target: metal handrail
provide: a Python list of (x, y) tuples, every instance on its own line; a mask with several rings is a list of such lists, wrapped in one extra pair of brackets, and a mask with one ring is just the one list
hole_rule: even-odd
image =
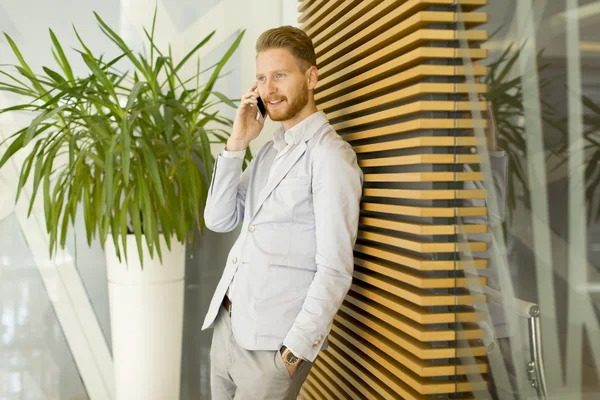
[(547, 399), (547, 387), (544, 368), (541, 333), (540, 312), (539, 306), (535, 304), (530, 304), (528, 321), (529, 335), (529, 351), (531, 359), (527, 366), (527, 370), (531, 384), (535, 389), (539, 398), (544, 400)]
[[(527, 318), (528, 324), (529, 354), (530, 359), (527, 365), (527, 370), (529, 381), (536, 392), (539, 399), (543, 400), (547, 400), (547, 385), (546, 381), (543, 357), (541, 332), (540, 309), (537, 304), (525, 301), (517, 298), (513, 298), (513, 307), (520, 316)], [(485, 287), (484, 291), (488, 298), (488, 302), (496, 302), (502, 306), (504, 301), (503, 295), (498, 291), (489, 287)]]

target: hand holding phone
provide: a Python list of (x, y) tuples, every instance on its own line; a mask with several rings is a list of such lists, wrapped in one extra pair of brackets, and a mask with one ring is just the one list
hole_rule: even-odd
[[(255, 82), (253, 86), (245, 93), (241, 97), (241, 101), (236, 113), (232, 133), (227, 143), (227, 150), (232, 151), (237, 151), (244, 150), (252, 140), (259, 136), (264, 124), (266, 113), (266, 109), (256, 90), (259, 82)], [(255, 111), (258, 107), (259, 112)]]

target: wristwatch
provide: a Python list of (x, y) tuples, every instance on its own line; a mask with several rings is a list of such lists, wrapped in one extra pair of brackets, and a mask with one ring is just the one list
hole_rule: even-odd
[(291, 366), (298, 366), (302, 361), (302, 359), (296, 356), (284, 345), (279, 349), (285, 364)]

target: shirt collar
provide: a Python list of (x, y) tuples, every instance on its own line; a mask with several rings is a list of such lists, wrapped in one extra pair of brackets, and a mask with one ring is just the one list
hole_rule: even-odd
[(322, 121), (326, 121), (326, 117), (324, 111), (319, 111), (312, 114), (285, 132), (282, 125), (274, 134), (274, 146), (278, 151), (286, 147), (287, 145), (292, 146), (298, 144), (303, 139), (305, 135), (312, 128), (317, 129), (323, 124), (317, 124), (320, 126), (314, 126), (316, 122)]

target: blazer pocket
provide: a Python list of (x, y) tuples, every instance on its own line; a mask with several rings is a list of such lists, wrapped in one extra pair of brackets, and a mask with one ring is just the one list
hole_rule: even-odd
[(270, 266), (271, 268), (284, 269), (298, 270), (303, 271), (316, 272), (316, 267), (314, 268), (310, 265), (304, 265), (300, 264), (294, 265), (289, 265), (275, 264), (271, 263)]
[(282, 179), (279, 184), (280, 185), (297, 185), (308, 184), (309, 182), (309, 176), (297, 176), (295, 177), (291, 177)]
[[(284, 308), (305, 297), (309, 287), (313, 280), (315, 272), (309, 269), (305, 269), (300, 267), (292, 267), (274, 264), (269, 264), (269, 268), (267, 272), (259, 277), (260, 281), (257, 284), (257, 288), (254, 294), (259, 302), (277, 300)], [(272, 304), (269, 306), (273, 307), (276, 305)]]

